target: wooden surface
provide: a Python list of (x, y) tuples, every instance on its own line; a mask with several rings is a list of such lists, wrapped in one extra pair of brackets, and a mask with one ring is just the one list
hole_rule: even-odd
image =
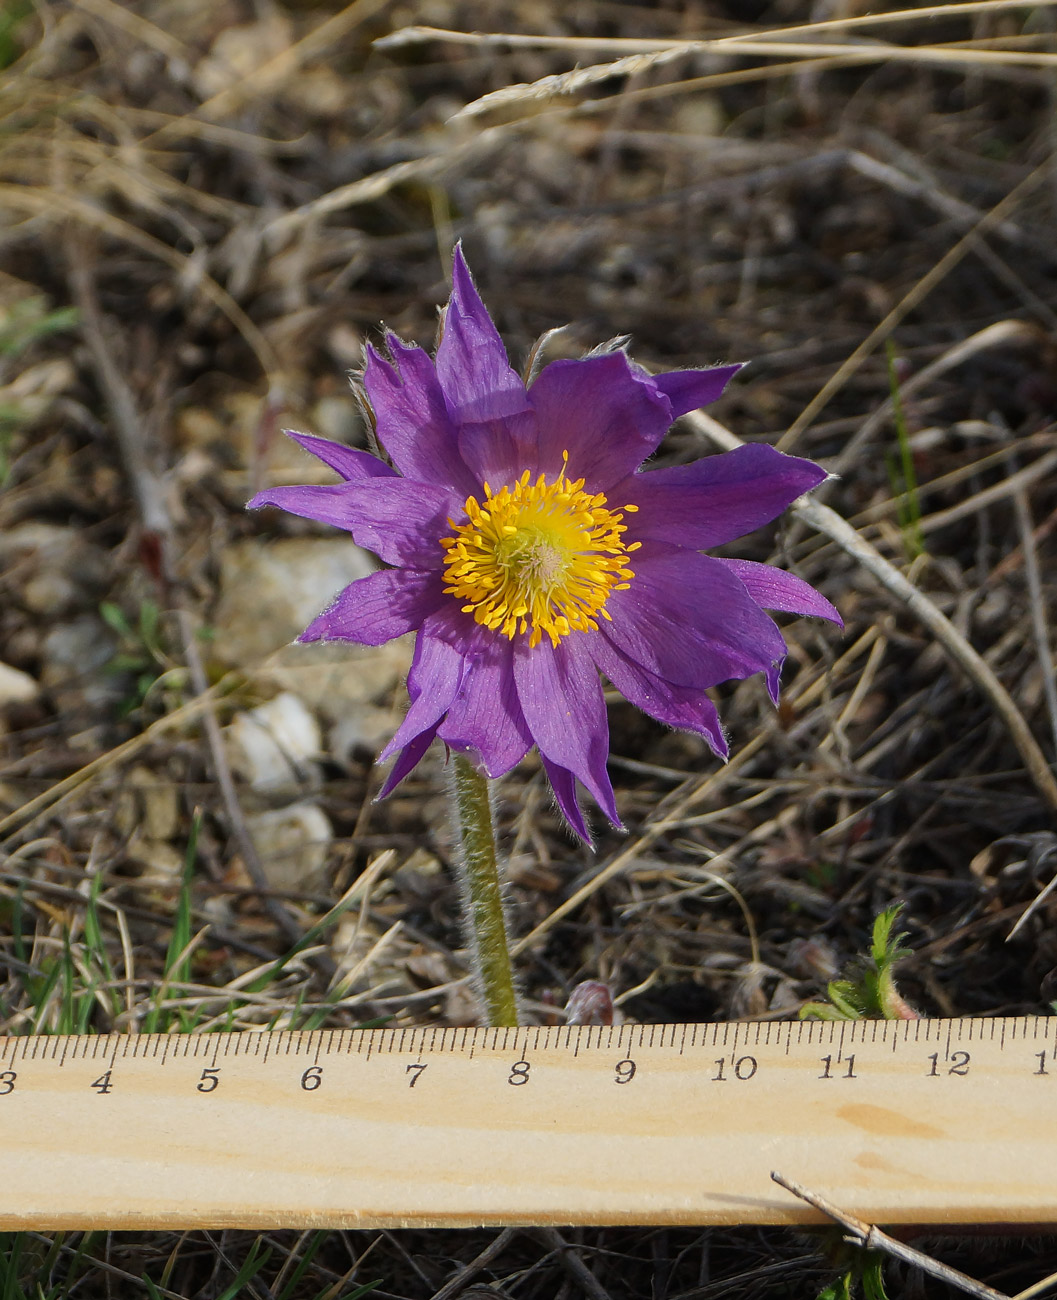
[(0, 1039), (0, 1229), (577, 1224), (804, 1223), (820, 1218), (769, 1179), (774, 1168), (871, 1223), (1057, 1222), (1057, 1017), (839, 1024), (768, 1023), (486, 1030), (438, 1029)]

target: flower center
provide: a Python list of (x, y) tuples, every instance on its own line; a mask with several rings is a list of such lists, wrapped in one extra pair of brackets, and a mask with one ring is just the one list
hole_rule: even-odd
[[(566, 479), (567, 451), (562, 470), (552, 483), (541, 473), (533, 483), (528, 470), (511, 486), (494, 493), (485, 482), (483, 505), (472, 495), (465, 503), (467, 522), (458, 526), (450, 519), (454, 534), (439, 543), (448, 553), (444, 572), (445, 592), (466, 601), (462, 612), (473, 614), (475, 621), (512, 639), (516, 633), (529, 633), (529, 647), (535, 647), (546, 633), (554, 646), (572, 631), (598, 630), (597, 615), (610, 620), (605, 605), (611, 591), (626, 589), (635, 573), (626, 566), (629, 553), (639, 548), (640, 543), (624, 543), (623, 513), (608, 509), (605, 495), (584, 492), (583, 481)], [(622, 510), (633, 513), (638, 507), (625, 505)]]

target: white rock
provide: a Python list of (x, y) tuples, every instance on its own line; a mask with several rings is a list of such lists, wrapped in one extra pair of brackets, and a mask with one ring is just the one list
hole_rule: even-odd
[(93, 543), (86, 541), (80, 529), (38, 521), (29, 521), (0, 534), (0, 569), (17, 564), (19, 572), (24, 574), (21, 591), (21, 602), (33, 612), (51, 617), (94, 606), (109, 577), (106, 553)]
[(263, 812), (247, 818), (247, 826), (261, 860), (268, 881), (272, 888), (282, 891), (311, 891), (320, 885), (329, 847), (333, 839), (333, 829), (325, 813), (314, 803), (302, 802), (280, 809)]
[(286, 646), (268, 662), (267, 675), (279, 688), (292, 691), (329, 723), (342, 729), (342, 735), (351, 743), (370, 743), (386, 728), (379, 709), (397, 726), (408, 702), (403, 684), (411, 662), (412, 638), (405, 637), (375, 648), (336, 642)]
[(380, 708), (369, 704), (355, 703), (349, 705), (342, 717), (337, 720), (329, 732), (329, 752), (340, 761), (347, 762), (356, 756), (356, 751), (367, 751), (376, 755), (383, 749), (399, 725), (400, 714), (392, 708)]
[(28, 703), (36, 699), (40, 692), (39, 684), (30, 674), (0, 662), (0, 707), (11, 704)]
[(234, 761), (240, 771), (256, 790), (273, 790), (318, 782), (319, 774), (315, 762), (322, 750), (322, 736), (318, 722), (295, 694), (284, 692), (265, 704), (236, 716), (227, 731)]
[(55, 624), (44, 637), (43, 652), (42, 685), (53, 693), (60, 708), (64, 710), (90, 709), (111, 707), (120, 698), (126, 686), (119, 677), (102, 671), (116, 652), (115, 640), (101, 620), (93, 615), (84, 615), (67, 622)]
[(367, 553), (346, 538), (295, 538), (269, 542), (251, 539), (226, 548), (221, 561), (220, 597), (213, 619), (214, 634), (213, 652), (228, 663), (252, 671), (277, 649), (293, 640), (328, 605), (343, 587), (375, 570)]

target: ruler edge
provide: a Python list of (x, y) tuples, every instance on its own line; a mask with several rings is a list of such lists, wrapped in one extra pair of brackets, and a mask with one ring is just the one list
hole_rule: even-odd
[(0, 1035), (0, 1064), (61, 1059), (84, 1060), (145, 1059), (164, 1048), (163, 1061), (171, 1056), (194, 1060), (203, 1055), (242, 1056), (237, 1044), (254, 1042), (256, 1056), (267, 1043), (266, 1055), (299, 1055), (314, 1048), (319, 1054), (360, 1053), (364, 1044), (371, 1055), (500, 1053), (518, 1051), (596, 1051), (622, 1049), (673, 1050), (782, 1046), (782, 1030), (787, 1049), (811, 1045), (825, 1046), (864, 1043), (966, 1044), (998, 1041), (1001, 1048), (1008, 1042), (1057, 1039), (1057, 1016), (1037, 1013), (1027, 1015), (926, 1018), (911, 1020), (755, 1020), (621, 1024), (609, 1026), (577, 1025), (499, 1027), (419, 1026), (371, 1028), (269, 1029), (222, 1030), (199, 1033), (165, 1032), (140, 1033)]

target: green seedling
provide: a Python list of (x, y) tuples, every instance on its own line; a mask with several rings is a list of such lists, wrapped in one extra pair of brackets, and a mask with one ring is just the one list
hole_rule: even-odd
[(813, 1002), (805, 1004), (800, 1010), (800, 1018), (839, 1021), (866, 1019), (918, 1019), (917, 1014), (899, 994), (894, 977), (894, 967), (911, 952), (903, 943), (905, 932), (894, 932), (894, 926), (902, 910), (903, 904), (895, 904), (879, 914), (874, 923), (869, 955), (853, 965), (843, 978), (830, 982), (827, 987), (828, 1002)]
[[(869, 954), (851, 965), (843, 978), (830, 982), (827, 987), (828, 1002), (810, 1002), (800, 1009), (800, 1018), (838, 1021), (869, 1019), (912, 1019), (918, 1016), (899, 994), (894, 977), (895, 966), (911, 952), (903, 942), (906, 933), (895, 929), (903, 904), (895, 904), (879, 914), (874, 922)], [(843, 1258), (838, 1265), (843, 1271), (836, 1281), (819, 1293), (817, 1300), (852, 1300), (861, 1293), (865, 1300), (887, 1300), (883, 1282), (883, 1258), (875, 1252), (861, 1252), (852, 1257), (851, 1266), (846, 1268)], [(842, 1256), (846, 1250), (841, 1237), (836, 1247)]]
[(105, 667), (108, 674), (130, 678), (130, 686), (119, 708), (119, 717), (125, 718), (144, 705), (149, 694), (163, 677), (168, 678), (175, 671), (163, 647), (160, 609), (152, 600), (143, 600), (134, 623), (116, 603), (104, 602), (100, 605), (100, 615), (118, 638), (118, 648)]

